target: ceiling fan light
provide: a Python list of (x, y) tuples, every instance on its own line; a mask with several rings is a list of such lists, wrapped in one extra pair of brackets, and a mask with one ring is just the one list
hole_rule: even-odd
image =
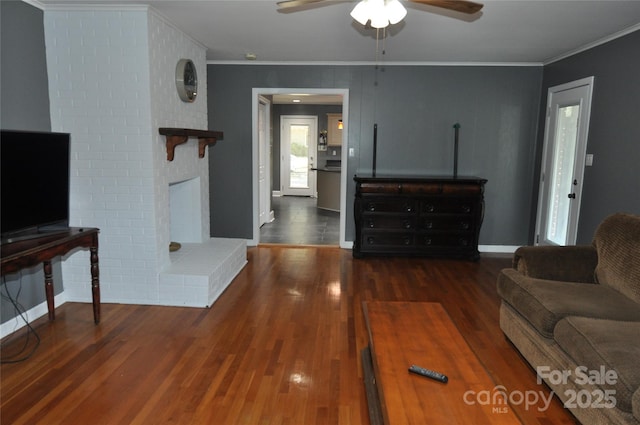
[(354, 20), (358, 22), (362, 25), (366, 25), (370, 18), (369, 7), (367, 0), (362, 0), (353, 9), (350, 14)]
[(388, 19), (390, 24), (396, 24), (403, 20), (407, 14), (407, 11), (401, 3), (397, 0), (387, 0), (385, 7), (386, 15)]
[(375, 28), (386, 28), (389, 24), (389, 19), (387, 15), (386, 4), (385, 0), (369, 0), (369, 6), (370, 14), (371, 26)]
[(385, 17), (378, 17), (371, 19), (371, 27), (379, 29), (387, 27), (389, 24), (389, 20)]

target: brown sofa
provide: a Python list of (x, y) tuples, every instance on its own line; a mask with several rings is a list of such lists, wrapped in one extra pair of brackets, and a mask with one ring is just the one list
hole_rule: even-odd
[(640, 424), (640, 216), (619, 213), (608, 217), (598, 227), (591, 245), (577, 246), (549, 246), (521, 247), (514, 253), (513, 268), (502, 270), (497, 280), (497, 289), (502, 301), (500, 311), (500, 324), (502, 330), (542, 379), (583, 424)]

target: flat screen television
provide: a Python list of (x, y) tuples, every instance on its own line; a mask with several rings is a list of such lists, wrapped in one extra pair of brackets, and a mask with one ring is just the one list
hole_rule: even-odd
[(0, 130), (0, 228), (2, 243), (8, 243), (68, 228), (69, 220), (70, 134), (63, 133)]

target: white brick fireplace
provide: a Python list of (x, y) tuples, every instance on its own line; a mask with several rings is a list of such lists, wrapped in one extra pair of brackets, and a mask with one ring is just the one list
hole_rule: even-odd
[[(52, 130), (71, 133), (71, 226), (100, 227), (100, 274), (102, 301), (139, 304), (210, 306), (246, 263), (246, 240), (210, 239), (208, 158), (199, 158), (197, 139), (176, 147), (173, 161), (167, 161), (165, 138), (157, 132), (160, 127), (207, 129), (206, 50), (146, 6), (119, 6), (109, 7), (66, 6), (46, 9), (44, 14)], [(64, 294), (69, 301), (90, 301), (88, 260), (86, 252), (80, 252), (63, 261)], [(175, 67), (180, 58), (191, 58), (195, 63), (199, 79), (198, 95), (194, 103), (181, 102), (175, 88)], [(182, 249), (169, 255), (170, 241), (182, 242)], [(205, 155), (216, 155), (214, 146)]]

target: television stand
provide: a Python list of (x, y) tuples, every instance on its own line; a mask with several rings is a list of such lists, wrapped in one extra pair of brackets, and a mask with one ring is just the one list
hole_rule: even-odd
[(55, 320), (54, 292), (51, 261), (55, 257), (64, 255), (74, 249), (79, 248), (88, 248), (90, 252), (90, 261), (91, 281), (94, 321), (97, 325), (100, 320), (100, 299), (99, 276), (98, 243), (99, 228), (82, 228), (72, 227), (63, 231), (44, 234), (41, 237), (21, 240), (10, 243), (5, 243), (0, 246), (1, 266), (1, 275), (11, 274), (26, 268), (35, 266), (42, 263), (44, 268), (45, 288), (49, 320)]

